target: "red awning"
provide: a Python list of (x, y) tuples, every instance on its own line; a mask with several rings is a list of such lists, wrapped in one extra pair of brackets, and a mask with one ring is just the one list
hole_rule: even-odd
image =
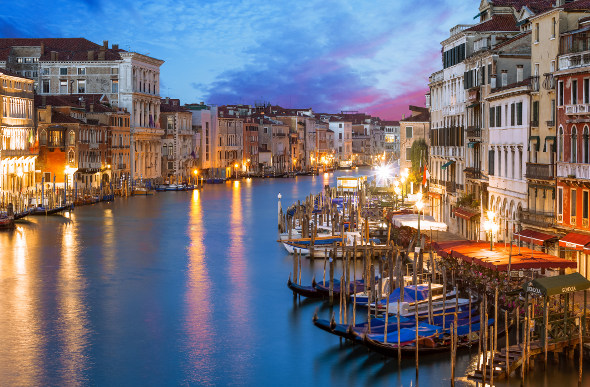
[(479, 211), (473, 210), (468, 209), (463, 207), (459, 207), (455, 208), (454, 213), (455, 215), (464, 219), (468, 220), (476, 216), (480, 215)]
[(590, 235), (586, 234), (582, 234), (573, 232), (570, 232), (559, 240), (559, 246), (573, 249), (581, 251), (583, 250), (584, 246), (590, 243)]
[(525, 229), (520, 232), (513, 235), (513, 239), (516, 241), (520, 240), (527, 243), (532, 243), (536, 245), (542, 246), (546, 242), (552, 239), (557, 239), (558, 237), (554, 235), (544, 233), (529, 229)]
[(441, 195), (439, 193), (433, 192), (429, 192), (428, 195), (433, 198), (437, 199), (441, 199)]

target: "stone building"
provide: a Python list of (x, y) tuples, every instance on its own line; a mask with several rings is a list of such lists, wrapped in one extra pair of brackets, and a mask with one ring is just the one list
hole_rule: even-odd
[(160, 127), (164, 130), (164, 134), (162, 138), (162, 178), (170, 182), (178, 182), (187, 181), (193, 170), (197, 168), (197, 155), (195, 145), (196, 143), (195, 138), (196, 132), (193, 131), (192, 118), (193, 117), (191, 111), (182, 106), (179, 99), (174, 99), (166, 98), (161, 100), (160, 109), (161, 113), (160, 118)]
[(13, 192), (20, 191), (35, 184), (36, 159), (38, 154), (38, 145), (35, 127), (35, 113), (33, 103), (33, 93), (34, 81), (23, 77), (7, 70), (0, 69), (0, 192)]

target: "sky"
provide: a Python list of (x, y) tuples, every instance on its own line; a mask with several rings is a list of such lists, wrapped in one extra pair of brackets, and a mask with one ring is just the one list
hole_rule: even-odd
[(181, 99), (181, 103), (248, 104), (267, 102), (289, 108), (313, 108), (315, 112), (337, 113), (343, 110), (364, 112), (388, 120), (396, 120), (409, 113), (408, 104), (424, 106), (429, 74), (442, 68), (440, 42), (449, 36), (449, 29), (458, 24), (472, 24), (478, 11), (479, 0), (428, 0), (410, 1), (388, 0), (310, 0), (298, 1), (276, 0), (257, 1), (225, 0), (136, 0), (24, 0), (16, 1), (0, 0), (0, 38), (15, 37), (83, 37), (101, 45), (104, 39), (125, 49), (148, 55), (165, 61), (161, 68), (161, 96)]

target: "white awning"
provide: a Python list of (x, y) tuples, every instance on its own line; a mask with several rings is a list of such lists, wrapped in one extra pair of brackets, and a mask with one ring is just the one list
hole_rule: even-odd
[[(402, 215), (393, 215), (392, 220), (393, 224), (399, 227), (404, 226), (410, 227), (416, 229), (418, 228), (418, 214), (404, 214)], [(426, 230), (441, 231), (447, 231), (447, 227), (446, 223), (436, 222), (432, 216), (426, 215), (421, 215), (420, 222), (420, 229), (424, 231)]]

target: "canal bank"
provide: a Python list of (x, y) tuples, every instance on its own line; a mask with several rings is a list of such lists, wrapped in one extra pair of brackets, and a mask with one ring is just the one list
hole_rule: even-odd
[[(415, 385), (414, 359), (403, 360), (400, 371), (396, 359), (384, 359), (362, 347), (345, 344), (313, 326), (312, 317), (316, 309), (323, 315), (330, 315), (330, 308), (322, 302), (296, 301), (285, 285), (292, 269), (292, 259), (276, 241), (276, 196), (281, 191), (283, 203), (292, 203), (312, 192), (319, 192), (325, 184), (335, 185), (335, 175), (354, 175), (355, 171), (343, 171), (333, 174), (292, 179), (248, 180), (207, 186), (201, 191), (159, 193), (153, 196), (128, 198), (77, 208), (69, 218), (60, 216), (32, 218), (13, 231), (0, 233), (0, 290), (4, 296), (0, 299), (0, 373), (4, 384), (179, 385), (217, 384), (262, 385)], [(419, 385), (449, 385), (450, 359), (446, 355), (421, 358)], [(530, 385), (567, 384), (568, 371), (572, 374), (571, 383), (576, 383), (577, 369), (572, 362), (571, 369), (560, 363), (551, 368), (549, 376), (531, 376)], [(321, 278), (324, 262), (303, 260), (302, 277), (310, 281), (314, 274)], [(462, 376), (469, 363), (469, 354), (459, 353), (456, 374)], [(590, 383), (586, 372), (584, 382)]]

